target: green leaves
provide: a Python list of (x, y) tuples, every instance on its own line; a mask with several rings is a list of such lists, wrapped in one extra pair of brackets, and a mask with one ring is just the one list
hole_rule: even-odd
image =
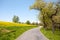
[(14, 16), (13, 18), (13, 22), (18, 23), (19, 21), (19, 17), (18, 16)]
[(31, 9), (41, 10), (42, 8), (46, 6), (46, 3), (41, 0), (37, 0), (31, 7)]

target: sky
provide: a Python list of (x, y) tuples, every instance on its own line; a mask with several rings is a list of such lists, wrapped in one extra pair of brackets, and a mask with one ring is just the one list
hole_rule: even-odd
[[(37, 18), (39, 11), (35, 10), (30, 10), (29, 7), (36, 1), (34, 0), (0, 0), (0, 20), (5, 21), (12, 22), (12, 19), (14, 15), (18, 16), (20, 20), (20, 22), (26, 22), (28, 20), (31, 22), (39, 22), (38, 18)], [(48, 2), (52, 1), (52, 0), (46, 0), (44, 1)], [(53, 1), (54, 2), (58, 1), (57, 0), (53, 0)]]

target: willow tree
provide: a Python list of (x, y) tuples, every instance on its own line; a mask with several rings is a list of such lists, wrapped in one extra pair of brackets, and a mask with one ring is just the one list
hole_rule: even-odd
[[(40, 16), (41, 18), (42, 16), (41, 20), (44, 25), (45, 28), (45, 26), (44, 15), (43, 11), (42, 13), (43, 10), (42, 10), (46, 5), (46, 3), (41, 0), (36, 0), (36, 2), (29, 8), (33, 9), (41, 11), (40, 12), (38, 17), (40, 21)], [(41, 16), (40, 15), (41, 12)]]
[(57, 6), (56, 11), (54, 16), (52, 17), (55, 25), (57, 27), (60, 29), (60, 1), (55, 5)]
[[(58, 6), (57, 5), (52, 3), (52, 2), (47, 3), (42, 0), (36, 0), (36, 2), (29, 8), (34, 9), (40, 11), (39, 16), (38, 15), (39, 20), (43, 23), (45, 29), (46, 28), (52, 28), (53, 32), (54, 32), (55, 27), (54, 24), (56, 23), (54, 19), (53, 21), (55, 15), (56, 16), (58, 13)], [(58, 18), (57, 20), (59, 20)], [(58, 17), (58, 16), (57, 15), (57, 17)]]

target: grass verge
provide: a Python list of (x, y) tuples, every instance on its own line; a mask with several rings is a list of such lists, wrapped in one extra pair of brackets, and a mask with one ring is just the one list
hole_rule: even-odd
[(0, 26), (0, 40), (14, 40), (23, 33), (28, 30), (36, 27), (37, 26), (9, 26), (11, 27), (7, 26), (9, 27), (4, 26)]
[(43, 28), (41, 28), (40, 31), (50, 40), (60, 40), (60, 31), (58, 30), (57, 29), (53, 35), (52, 30), (46, 30)]

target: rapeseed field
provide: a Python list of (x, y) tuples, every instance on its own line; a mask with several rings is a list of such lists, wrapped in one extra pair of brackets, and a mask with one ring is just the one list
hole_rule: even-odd
[(0, 40), (15, 40), (15, 39), (26, 31), (28, 30), (36, 27), (36, 25), (32, 25), (24, 24), (17, 23), (7, 22), (0, 21)]

